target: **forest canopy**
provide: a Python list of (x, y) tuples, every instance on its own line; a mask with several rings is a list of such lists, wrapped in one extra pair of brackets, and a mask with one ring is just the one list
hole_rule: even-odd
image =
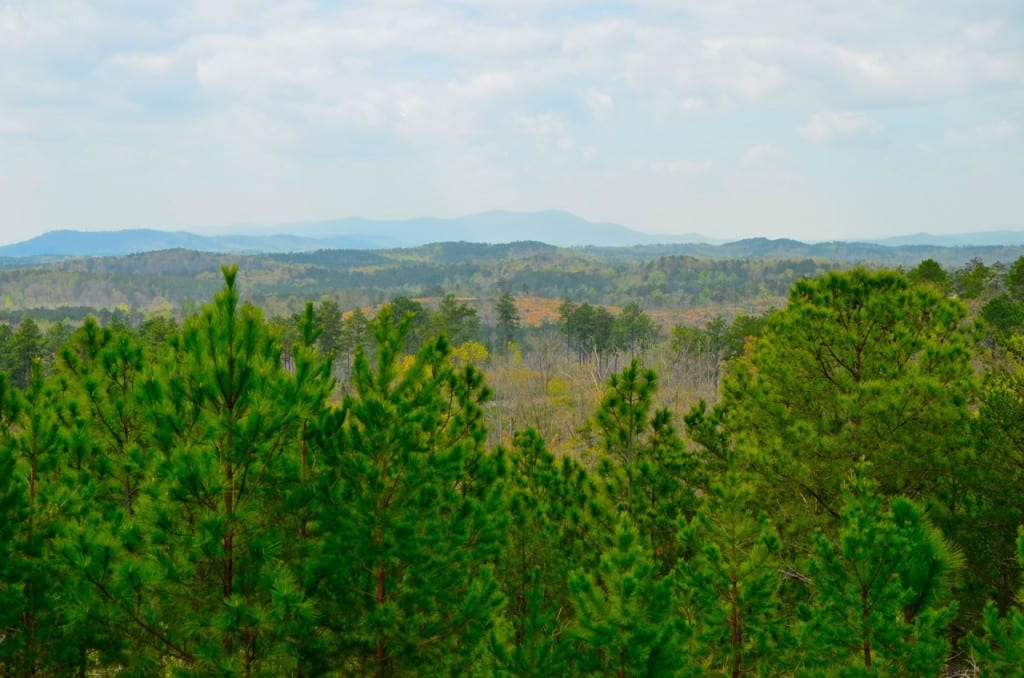
[[(1021, 464), (1024, 375), (1016, 266), (987, 278), (977, 263), (958, 280), (942, 279), (928, 263), (908, 272), (857, 268), (800, 278), (782, 307), (761, 320), (740, 316), (662, 335), (637, 303), (605, 318), (590, 302), (565, 300), (555, 334), (523, 338), (515, 294), (499, 295), (492, 353), (479, 343), (480, 317), (453, 293), (429, 311), (410, 298), (397, 298), (370, 316), (311, 301), (286, 324), (241, 298), (238, 268), (224, 267), (219, 292), (180, 319), (156, 315), (139, 324), (91, 319), (50, 337), (28, 321), (6, 330), (0, 390), (0, 669), (4, 675), (89, 675), (112, 671), (143, 675), (620, 675), (936, 676), (973, 667), (982, 675), (1012, 675), (1024, 655), (1024, 615), (1017, 597), (1024, 548)], [(678, 397), (680, 372), (693, 373), (710, 401)], [(575, 389), (574, 375), (600, 376), (593, 399)]]

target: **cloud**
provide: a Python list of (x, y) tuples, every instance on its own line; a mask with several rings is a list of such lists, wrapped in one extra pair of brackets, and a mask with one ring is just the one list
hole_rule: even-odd
[(821, 144), (830, 142), (833, 138), (868, 133), (878, 133), (885, 129), (882, 125), (864, 112), (856, 111), (835, 111), (817, 113), (811, 116), (810, 120), (798, 130), (801, 136), (814, 143)]
[[(972, 147), (997, 145), (1008, 140), (1016, 134), (1016, 128), (1014, 124), (1007, 120), (1000, 121), (964, 130), (946, 130), (943, 136), (943, 142), (945, 146), (952, 148)], [(931, 146), (926, 147), (931, 151)]]
[[(644, 179), (679, 190), (676, 175), (710, 173), (711, 160), (663, 159), (666, 152), (753, 166), (784, 158), (796, 169), (801, 161), (797, 147), (789, 157), (765, 141), (794, 126), (810, 142), (823, 144), (883, 132), (882, 121), (899, 121), (901, 138), (893, 138), (892, 154), (930, 142), (935, 147), (1018, 148), (1024, 95), (1024, 23), (1005, 0), (981, 4), (948, 0), (862, 3), (730, 0), (631, 0), (594, 7), (583, 0), (349, 0), (342, 3), (313, 0), (124, 3), (112, 0), (0, 1), (0, 178), (33, 166), (39, 190), (11, 192), (9, 214), (31, 215), (37, 223), (163, 223), (172, 217), (208, 223), (228, 214), (240, 220), (263, 220), (262, 210), (311, 213), (407, 211), (412, 214), (514, 203), (574, 205), (563, 193), (587, 205), (594, 193), (629, 221), (615, 190), (624, 167), (651, 196), (649, 214), (664, 214), (662, 225), (678, 218), (678, 192), (657, 197)], [(134, 211), (115, 198), (105, 203), (88, 192), (106, 176), (113, 196), (127, 180), (138, 188)], [(249, 181), (299, 196), (293, 203), (268, 191), (259, 203), (244, 200)], [(180, 197), (164, 215), (153, 198), (169, 193), (160, 182), (180, 188)], [(0, 232), (21, 225), (0, 213)], [(561, 164), (557, 173), (545, 170), (556, 156)], [(728, 200), (715, 207), (723, 214), (734, 207)], [(808, 204), (826, 193), (818, 186)]]
[(519, 117), (519, 125), (523, 130), (532, 135), (543, 136), (558, 134), (564, 129), (564, 122), (556, 116), (548, 114), (542, 114), (542, 115), (526, 116)]
[(1003, 141), (1008, 139), (1016, 133), (1016, 128), (1012, 123), (1006, 120), (1002, 120), (994, 124), (982, 127), (978, 129), (979, 134), (984, 138), (994, 141)]
[(593, 117), (599, 120), (607, 119), (614, 108), (614, 100), (610, 95), (594, 87), (590, 87), (587, 91), (586, 96), (586, 104)]
[(704, 111), (707, 107), (704, 100), (693, 96), (686, 96), (679, 104), (679, 110), (684, 113), (699, 113)]
[(743, 155), (741, 160), (742, 164), (748, 166), (760, 164), (775, 159), (785, 158), (784, 154), (777, 150), (773, 145), (766, 143), (759, 143), (749, 148)]

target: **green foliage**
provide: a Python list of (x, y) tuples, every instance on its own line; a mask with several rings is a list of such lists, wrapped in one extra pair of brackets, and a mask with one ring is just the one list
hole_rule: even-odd
[[(1021, 595), (1018, 598), (1004, 616), (999, 616), (999, 609), (993, 602), (986, 605), (983, 614), (982, 634), (970, 636), (968, 640), (974, 655), (974, 662), (980, 669), (979, 678), (1010, 677), (1018, 678), (1024, 675), (1024, 611), (1021, 606)], [(1018, 564), (1024, 568), (1024, 529), (1020, 529), (1017, 541)]]
[(570, 585), (577, 616), (571, 634), (581, 645), (579, 668), (582, 675), (633, 677), (638, 676), (697, 675), (685, 650), (684, 642), (689, 630), (674, 608), (674, 597), (671, 577), (659, 575), (655, 564), (627, 517), (623, 516), (616, 529), (612, 548), (604, 554), (594, 572), (578, 571), (571, 576)]
[(316, 320), (321, 329), (321, 333), (317, 340), (317, 346), (324, 355), (332, 354), (338, 351), (341, 341), (341, 337), (343, 330), (343, 315), (337, 302), (329, 297), (321, 300), (316, 310)]
[(901, 497), (887, 503), (878, 493), (875, 483), (868, 478), (862, 465), (852, 477), (844, 495), (838, 539), (834, 542), (819, 531), (816, 536), (809, 574), (815, 594), (806, 613), (802, 654), (809, 675), (872, 676), (899, 675), (938, 675), (944, 664), (949, 645), (944, 631), (955, 615), (956, 603), (949, 603), (945, 595), (956, 559), (951, 549), (927, 522), (918, 506)]
[(173, 317), (163, 314), (154, 314), (144, 320), (139, 326), (138, 335), (146, 350), (147, 354), (150, 358), (156, 358), (168, 347), (171, 337), (177, 334), (179, 329), (176, 321)]
[(458, 302), (454, 294), (446, 294), (442, 299), (437, 310), (431, 320), (431, 332), (435, 335), (443, 335), (448, 338), (453, 346), (458, 347), (468, 342), (477, 341), (480, 325), (480, 321), (476, 310), (463, 303)]
[(608, 310), (599, 306), (593, 306), (587, 302), (577, 305), (567, 301), (560, 306), (561, 322), (569, 346), (574, 346), (579, 362), (589, 362), (595, 358), (599, 359), (613, 350), (613, 338), (614, 318)]
[[(993, 598), (1000, 610), (1008, 607), (1021, 584), (1019, 569), (1016, 562), (1016, 535), (1018, 526), (1024, 524), (1024, 498), (1020, 490), (1024, 481), (1024, 335), (1014, 335), (1002, 344), (1002, 359), (986, 375), (980, 390), (980, 406), (973, 424), (977, 449), (985, 451), (980, 463), (965, 470), (966, 479), (977, 488), (971, 521), (963, 523), (962, 529), (974, 547), (969, 562), (972, 587), (979, 590), (981, 600)], [(983, 536), (978, 534), (977, 524), (987, 525)]]
[[(299, 534), (287, 500), (300, 479), (300, 458), (305, 420), (324, 395), (317, 383), (302, 383), (283, 371), (280, 352), (257, 308), (239, 303), (234, 267), (224, 269), (225, 287), (198, 316), (187, 319), (180, 337), (175, 337), (164, 370), (146, 384), (152, 417), (155, 422), (156, 480), (148, 490), (152, 556), (158, 567), (157, 576), (147, 587), (163, 619), (178, 619), (164, 642), (165, 651), (196, 670), (226, 673), (259, 671), (277, 673), (295, 670), (295, 660), (289, 637), (294, 615), (303, 613), (302, 593), (284, 564), (287, 545)], [(308, 371), (295, 376), (311, 382), (314, 375)]]
[(501, 345), (507, 354), (509, 344), (514, 340), (516, 331), (519, 327), (520, 317), (514, 300), (510, 292), (506, 290), (500, 296), (495, 304), (495, 313), (497, 317), (497, 325), (501, 339)]
[(1019, 332), (1024, 325), (1024, 301), (1015, 301), (1007, 292), (991, 298), (982, 308), (980, 315), (988, 324), (997, 338), (1002, 339), (1014, 332)]
[[(488, 450), (483, 417), (489, 394), (467, 343), (459, 358), (435, 332), (472, 333), (478, 321), (472, 308), (448, 294), (435, 312), (396, 318), (389, 307), (371, 323), (358, 309), (340, 319), (341, 296), (272, 322), (241, 299), (238, 272), (228, 267), (215, 300), (178, 324), (166, 314), (144, 320), (127, 309), (86, 321), (72, 335), (63, 324), (0, 326), (0, 366), (29, 366), (22, 389), (0, 369), (0, 673), (7, 675), (518, 675), (939, 675), (954, 612), (956, 634), (975, 629), (967, 644), (985, 675), (1017, 675), (1024, 629), (1018, 603), (1021, 503), (1024, 340), (1007, 330), (995, 343), (978, 344), (959, 303), (897, 274), (859, 270), (799, 283), (787, 307), (765, 321), (741, 316), (675, 332), (678, 369), (699, 354), (732, 366), (722, 407), (695, 406), (685, 420), (698, 452), (685, 451), (669, 410), (658, 407), (658, 376), (635, 360), (612, 376), (589, 428), (598, 457), (592, 471), (573, 455), (558, 456), (533, 429), (515, 434), (512, 449)], [(637, 303), (616, 317), (601, 307), (566, 301), (561, 309), (567, 348), (546, 341), (549, 363), (535, 365), (545, 385), (575, 388), (558, 374), (562, 351), (581, 351), (609, 365), (624, 352), (644, 350), (649, 320)], [(673, 259), (625, 269), (658, 289), (674, 275), (702, 278), (711, 297), (721, 279), (741, 277), (742, 266)], [(991, 365), (972, 415), (971, 361), (980, 345)], [(816, 264), (784, 270), (759, 261), (756, 272), (766, 287)], [(352, 379), (336, 397), (328, 355), (338, 349), (338, 372)], [(967, 564), (958, 580), (960, 558), (931, 522), (963, 549)], [(980, 310), (1001, 317), (997, 303), (1018, 303), (1010, 292)], [(492, 406), (499, 410), (526, 398), (517, 392)], [(366, 254), (361, 266), (383, 265), (387, 256)], [(525, 381), (530, 361), (507, 364)], [(460, 251), (438, 246), (429, 257)], [(594, 362), (572, 371), (594, 374)]]
[(629, 517), (666, 572), (671, 568), (679, 554), (676, 530), (676, 517), (692, 511), (695, 503), (692, 482), (696, 467), (685, 451), (673, 424), (670, 412), (664, 408), (651, 412), (657, 387), (657, 376), (653, 370), (645, 368), (635, 359), (618, 374), (613, 374), (595, 417), (595, 423), (601, 438), (602, 454), (597, 468), (604, 482), (601, 487), (613, 513), (622, 512)]
[(653, 345), (658, 333), (658, 329), (654, 322), (644, 312), (640, 304), (634, 301), (626, 305), (615, 319), (612, 330), (613, 335), (612, 343), (631, 356), (645, 351)]
[(907, 273), (908, 279), (915, 283), (932, 285), (942, 292), (947, 292), (950, 287), (950, 278), (948, 274), (941, 266), (938, 262), (931, 258), (926, 258)]
[(694, 630), (690, 640), (690, 655), (699, 659), (703, 672), (721, 675), (766, 675), (783, 672), (791, 660), (792, 644), (780, 596), (780, 540), (754, 499), (751, 486), (733, 467), (715, 484), (693, 519), (682, 523), (681, 541), (691, 555), (678, 563), (676, 570), (677, 593), (681, 612)]
[[(58, 553), (64, 516), (61, 507), (67, 503), (69, 484), (62, 483), (63, 443), (55, 392), (43, 379), (40, 363), (36, 361), (31, 367), (28, 388), (19, 396), (0, 384), (5, 429), (9, 432), (0, 444), (0, 475), (8, 475), (4, 500), (8, 535), (6, 561), (3, 566), (3, 626), (4, 642), (0, 644), (0, 667), (5, 675), (61, 674), (83, 669), (86, 662), (84, 650), (91, 634), (87, 625), (66, 602), (73, 589)], [(9, 483), (11, 471), (19, 478), (16, 486)]]
[(572, 650), (565, 636), (566, 627), (574, 620), (574, 612), (568, 591), (569, 572), (578, 569), (589, 571), (595, 567), (602, 542), (600, 528), (605, 519), (590, 480), (580, 464), (567, 457), (558, 459), (546, 449), (543, 439), (532, 429), (515, 434), (513, 449), (509, 453), (509, 467), (506, 497), (509, 520), (506, 542), (499, 559), (497, 573), (506, 597), (505, 616), (510, 625), (507, 637), (496, 639), (494, 645), (499, 668), (515, 675), (563, 675)]
[(361, 309), (356, 308), (344, 318), (337, 348), (337, 356), (341, 359), (346, 376), (350, 375), (355, 353), (357, 347), (367, 344), (371, 338), (369, 331), (369, 321)]
[(1024, 256), (1019, 256), (1013, 263), (1008, 270), (1004, 280), (1004, 284), (1007, 292), (1014, 301), (1020, 302), (1024, 301)]
[(566, 622), (563, 618), (564, 609), (555, 604), (547, 595), (539, 566), (531, 572), (529, 579), (522, 586), (514, 623), (515, 629), (509, 634), (511, 638), (495, 638), (492, 642), (492, 650), (498, 673), (521, 677), (541, 678), (547, 676), (572, 674), (569, 668), (574, 655), (574, 650), (565, 635)]
[(872, 472), (886, 495), (902, 494), (942, 502), (953, 512), (956, 503), (954, 475), (966, 458), (972, 374), (971, 361), (972, 332), (964, 325), (965, 309), (928, 286), (911, 286), (898, 272), (857, 270), (796, 283), (786, 308), (769, 317), (765, 335), (755, 342), (747, 358), (736, 365), (725, 381), (722, 405), (726, 432), (734, 436), (750, 467), (763, 476), (764, 501), (780, 506), (774, 517), (789, 541), (837, 516), (843, 478), (862, 459), (873, 461)]
[(994, 267), (987, 266), (980, 258), (975, 258), (954, 271), (951, 282), (953, 289), (957, 295), (964, 299), (975, 299), (989, 296), (998, 283)]
[(404, 349), (405, 353), (415, 353), (420, 347), (425, 339), (429, 321), (429, 312), (421, 303), (405, 296), (399, 296), (392, 299), (390, 303), (392, 322), (397, 326), (408, 319), (408, 323), (404, 332), (405, 342)]
[(347, 674), (393, 675), (415, 671), (436, 674), (465, 672), (479, 660), (501, 599), (492, 571), (502, 532), (502, 511), (498, 487), (460, 485), (468, 464), (484, 441), (481, 406), (489, 394), (478, 372), (471, 365), (457, 372), (447, 359), (449, 348), (444, 338), (425, 344), (411, 362), (400, 360), (411, 318), (393, 324), (390, 309), (385, 307), (372, 324), (378, 353), (373, 367), (362, 349), (357, 349), (353, 378), (354, 393), (345, 399), (336, 431), (326, 441), (327, 464), (333, 470), (322, 482), (317, 520), (323, 533), (324, 549), (317, 571), (322, 585), (319, 591), (332, 637), (327, 640), (331, 656), (340, 657)]
[(43, 345), (43, 336), (38, 326), (31, 317), (25, 317), (19, 324), (10, 341), (10, 354), (9, 363), (10, 375), (13, 385), (19, 388), (28, 388), (33, 362), (42, 357)]

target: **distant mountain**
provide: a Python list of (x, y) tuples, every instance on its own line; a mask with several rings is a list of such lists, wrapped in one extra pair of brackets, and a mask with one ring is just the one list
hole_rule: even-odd
[(115, 256), (177, 248), (211, 252), (253, 253), (298, 252), (325, 249), (381, 249), (418, 246), (435, 242), (467, 242), (500, 244), (518, 241), (536, 241), (560, 247), (583, 246), (602, 246), (615, 247), (664, 243), (709, 243), (708, 239), (696, 234), (676, 236), (647, 234), (613, 223), (591, 222), (565, 211), (522, 212), (495, 211), (448, 219), (424, 218), (401, 220), (374, 220), (356, 218), (259, 226), (239, 226), (246, 234), (206, 236), (183, 231), (172, 232), (149, 229), (86, 232), (66, 230), (49, 232), (21, 243), (0, 247), (0, 257), (63, 256)]
[[(242, 254), (308, 252), (327, 249), (374, 250), (415, 247), (436, 242), (464, 242), (488, 244), (534, 241), (558, 247), (641, 248), (636, 252), (621, 251), (608, 254), (618, 259), (636, 258), (649, 248), (663, 248), (663, 254), (685, 254), (712, 258), (735, 257), (786, 258), (795, 256), (895, 264), (937, 248), (1024, 247), (1024, 231), (997, 231), (944, 235), (917, 234), (860, 242), (848, 241), (805, 243), (789, 239), (753, 238), (732, 242), (710, 239), (699, 234), (663, 235), (646, 234), (615, 223), (589, 221), (566, 211), (517, 212), (493, 211), (453, 218), (423, 218), (399, 220), (375, 220), (356, 218), (268, 225), (239, 225), (235, 234), (199, 235), (191, 232), (144, 229), (87, 232), (67, 230), (53, 231), (20, 243), (0, 247), (0, 258), (91, 256), (117, 256), (179, 248), (205, 252)], [(959, 259), (962, 251), (944, 259)]]
[(149, 229), (129, 229), (116, 231), (83, 231), (67, 230), (51, 231), (23, 242), (0, 247), (0, 257), (81, 256), (120, 256), (139, 253), (172, 249), (186, 249), (194, 251), (248, 253), (298, 251), (330, 247), (327, 243), (289, 235), (255, 236), (238, 235), (230, 236), (204, 236), (182, 231), (172, 232)]
[(453, 218), (421, 218), (398, 220), (375, 220), (356, 218), (273, 225), (271, 229), (326, 241), (339, 248), (376, 248), (412, 247), (435, 242), (465, 242), (500, 244), (521, 241), (536, 241), (560, 247), (588, 246), (606, 246), (617, 247), (650, 244), (691, 242), (708, 243), (710, 239), (697, 234), (671, 235), (651, 235), (610, 222), (592, 222), (565, 211), (551, 210), (536, 212), (492, 211)]
[(1024, 231), (998, 230), (955, 234), (939, 235), (924, 233), (919, 233), (880, 239), (867, 240), (866, 242), (887, 246), (912, 246), (921, 245), (945, 247), (986, 246), (1024, 246)]

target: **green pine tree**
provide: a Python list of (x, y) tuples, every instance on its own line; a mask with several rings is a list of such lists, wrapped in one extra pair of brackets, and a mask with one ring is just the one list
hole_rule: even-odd
[(517, 592), (514, 627), (505, 639), (496, 633), (491, 645), (497, 674), (527, 678), (540, 678), (557, 675), (569, 675), (575, 648), (571, 644), (565, 634), (566, 629), (565, 610), (552, 599), (543, 581), (541, 567), (535, 567)]
[(513, 447), (509, 454), (509, 477), (506, 485), (508, 524), (507, 537), (498, 565), (497, 573), (506, 597), (505, 617), (509, 623), (509, 633), (494, 642), (498, 665), (502, 670), (518, 676), (564, 675), (573, 650), (564, 631), (573, 622), (574, 613), (568, 590), (569, 572), (578, 569), (588, 571), (595, 568), (603, 539), (601, 509), (591, 482), (579, 463), (567, 457), (557, 458), (547, 450), (543, 438), (533, 429), (515, 434)]
[(617, 526), (612, 546), (602, 557), (596, 569), (590, 573), (579, 569), (571, 576), (570, 585), (576, 613), (576, 623), (569, 632), (580, 645), (579, 669), (582, 675), (618, 676), (619, 678), (696, 675), (695, 669), (685, 651), (685, 638), (689, 630), (682, 617), (676, 614), (672, 578), (658, 575), (658, 569), (628, 517), (623, 514)]
[(692, 483), (696, 469), (673, 425), (670, 412), (663, 408), (652, 413), (657, 385), (657, 375), (634, 358), (619, 374), (613, 374), (595, 417), (602, 447), (598, 470), (604, 482), (602, 488), (613, 512), (623, 512), (632, 519), (642, 537), (654, 552), (664, 574), (671, 569), (679, 555), (676, 521), (678, 516), (691, 514), (696, 503)]
[(1, 385), (6, 430), (3, 445), (8, 458), (3, 465), (10, 465), (12, 456), (21, 498), (8, 497), (13, 513), (8, 516), (11, 540), (8, 544), (9, 559), (5, 564), (5, 611), (16, 616), (17, 623), (5, 633), (4, 643), (0, 643), (0, 664), (8, 675), (79, 673), (85, 670), (88, 651), (99, 643), (86, 619), (70, 613), (64, 602), (73, 595), (74, 583), (59, 556), (65, 506), (73, 502), (74, 480), (62, 477), (65, 442), (58, 414), (58, 393), (43, 376), (40, 361), (36, 360), (30, 368), (28, 387), (20, 397)]
[(324, 536), (320, 596), (330, 637), (330, 654), (340, 662), (338, 668), (348, 675), (463, 674), (479, 662), (501, 601), (492, 569), (503, 530), (499, 486), (483, 487), (486, 474), (471, 478), (466, 465), (479, 451), (485, 438), (481, 405), (489, 394), (478, 372), (472, 366), (456, 372), (447, 358), (449, 348), (444, 338), (426, 342), (414, 358), (402, 359), (410, 318), (394, 323), (386, 306), (372, 324), (377, 350), (373, 367), (365, 352), (358, 348), (353, 371), (353, 391), (336, 414), (336, 433), (326, 438), (328, 462), (334, 473), (323, 480), (317, 519)]
[(785, 668), (792, 648), (792, 639), (780, 598), (780, 540), (753, 496), (751, 484), (743, 480), (734, 467), (711, 490), (692, 521), (682, 524), (681, 542), (692, 555), (678, 564), (676, 571), (677, 592), (682, 612), (694, 629), (690, 643), (691, 655), (699, 658), (705, 672), (731, 676), (779, 674)]
[(499, 334), (501, 347), (507, 357), (509, 353), (509, 346), (514, 340), (520, 321), (520, 316), (515, 301), (510, 292), (506, 290), (500, 296), (495, 304), (495, 312), (497, 316), (497, 327)]
[(729, 374), (723, 384), (722, 413), (725, 430), (743, 456), (744, 464), (762, 478), (757, 494), (772, 506), (771, 515), (788, 549), (802, 550), (816, 527), (834, 530), (838, 522), (844, 477), (863, 459), (872, 463), (870, 471), (887, 496), (903, 495), (926, 503), (944, 529), (963, 508), (965, 486), (960, 477), (971, 461), (969, 428), (973, 373), (971, 362), (972, 330), (965, 322), (966, 308), (931, 286), (913, 285), (900, 272), (857, 269), (799, 281), (794, 285), (786, 308), (770, 316), (766, 332)]
[(809, 570), (815, 596), (805, 614), (807, 621), (803, 634), (803, 653), (807, 675), (874, 676), (935, 676), (942, 670), (949, 647), (945, 631), (956, 612), (956, 604), (948, 602), (948, 581), (956, 564), (956, 556), (914, 503), (901, 497), (886, 503), (862, 465), (852, 477), (844, 492), (839, 535), (835, 543), (819, 531), (815, 536), (814, 551)]
[[(1020, 594), (1017, 600), (1001, 617), (997, 605), (991, 602), (984, 608), (982, 631), (978, 634), (972, 634), (968, 639), (973, 655), (973, 664), (978, 667), (978, 678), (1024, 678), (1024, 607), (1021, 603), (1024, 597)], [(1024, 568), (1024, 529), (1020, 529), (1017, 541), (1019, 567)]]
[(293, 641), (293, 616), (310, 616), (298, 576), (288, 564), (297, 535), (297, 517), (291, 511), (291, 489), (301, 482), (304, 427), (322, 392), (314, 386), (312, 395), (282, 367), (281, 350), (258, 308), (240, 302), (235, 267), (224, 268), (225, 286), (210, 305), (185, 321), (181, 335), (174, 337), (164, 365), (145, 385), (155, 426), (154, 446), (159, 457), (147, 501), (148, 538), (160, 575), (150, 586), (155, 618), (138, 616), (134, 621), (141, 626), (162, 629), (159, 641), (167, 655), (190, 671), (225, 674), (295, 672), (298, 668)]

